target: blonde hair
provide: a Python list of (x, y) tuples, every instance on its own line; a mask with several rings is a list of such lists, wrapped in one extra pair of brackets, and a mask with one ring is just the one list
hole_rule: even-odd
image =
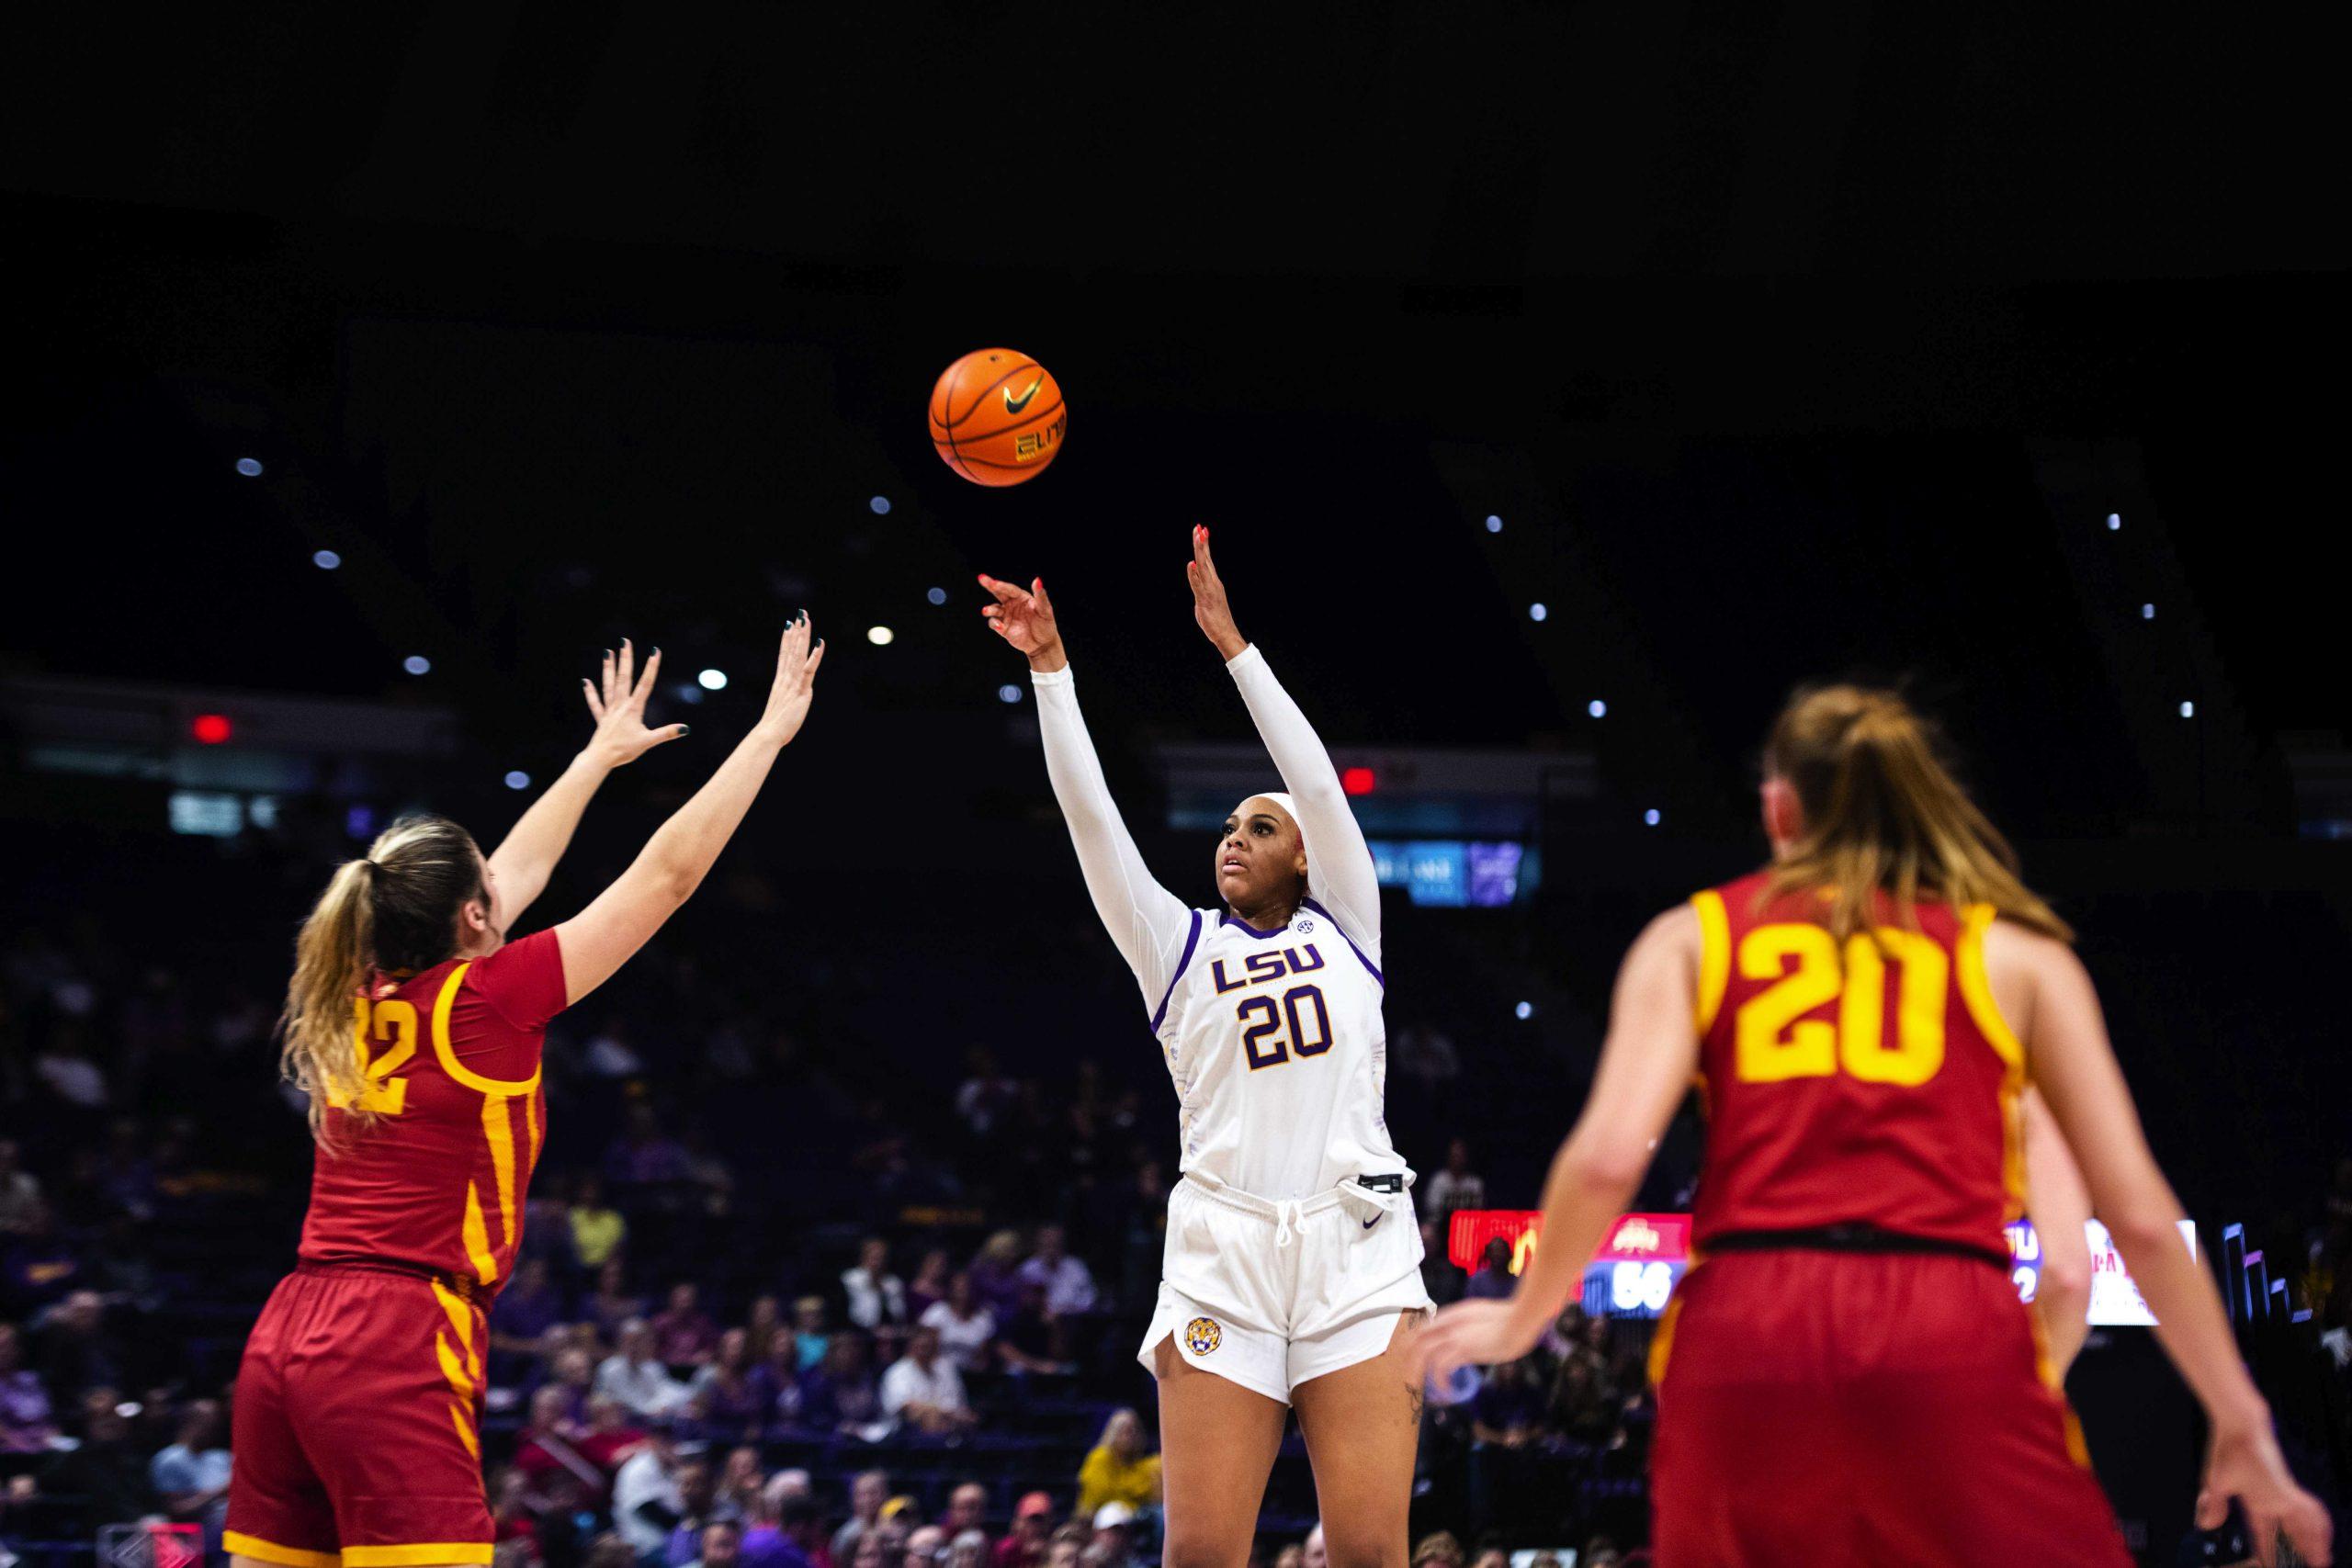
[(1904, 925), (1917, 929), (1917, 902), (1925, 894), (1958, 908), (1988, 904), (2001, 916), (2045, 935), (2071, 942), (2073, 931), (2019, 877), (2015, 850), (1968, 795), (1939, 756), (1939, 736), (1899, 694), (1892, 691), (1839, 684), (1797, 690), (1772, 727), (1764, 753), (1765, 770), (1792, 786), (1804, 815), (1803, 832), (1772, 868), (1761, 896), (1765, 902), (1804, 889), (1823, 888), (1832, 894), (1826, 924), (1839, 942), (1875, 925), (1877, 894), (1891, 894)]
[(410, 974), (441, 963), (455, 950), (457, 916), (466, 901), (485, 897), (479, 852), (466, 829), (444, 818), (414, 815), (396, 821), (375, 840), (366, 857), (341, 864), (301, 927), (296, 944), (296, 962), (279, 1023), (282, 1076), (307, 1094), (311, 1134), (324, 1147), (337, 1146), (325, 1118), (329, 1105), (340, 1107), (363, 1128), (376, 1119), (364, 1100), (367, 1084), (356, 1015), (371, 970)]

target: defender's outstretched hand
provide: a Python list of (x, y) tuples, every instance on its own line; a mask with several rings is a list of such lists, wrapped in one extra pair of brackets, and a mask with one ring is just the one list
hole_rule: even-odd
[(655, 746), (685, 735), (689, 727), (682, 723), (650, 728), (644, 723), (645, 705), (655, 683), (662, 657), (658, 649), (648, 658), (641, 675), (635, 674), (633, 645), (624, 637), (617, 656), (610, 649), (605, 651), (599, 682), (582, 681), (587, 704), (597, 724), (588, 750), (606, 769), (624, 766)]
[(1052, 604), (1038, 577), (1027, 591), (983, 573), (978, 579), (979, 585), (993, 596), (995, 603), (981, 607), (991, 629), (1011, 646), (1027, 656), (1032, 670), (1053, 672), (1068, 665)]
[(813, 697), (813, 679), (825, 653), (821, 639), (813, 641), (812, 624), (805, 610), (789, 625), (781, 640), (777, 671), (759, 728), (778, 746), (789, 744), (802, 726)]
[(1490, 1365), (1517, 1359), (1530, 1352), (1543, 1333), (1540, 1323), (1532, 1333), (1522, 1324), (1511, 1300), (1465, 1300), (1442, 1309), (1419, 1335), (1416, 1348), (1428, 1378), (1442, 1380), (1464, 1364)]
[(1211, 555), (1208, 527), (1196, 525), (1193, 531), (1193, 559), (1187, 564), (1187, 576), (1193, 596), (1196, 623), (1224, 659), (1229, 661), (1249, 647), (1236, 627), (1225, 589)]

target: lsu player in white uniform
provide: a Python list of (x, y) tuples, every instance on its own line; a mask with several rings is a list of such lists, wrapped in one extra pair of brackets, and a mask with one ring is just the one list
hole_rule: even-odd
[(1329, 1556), (1335, 1568), (1403, 1568), (1421, 1393), (1409, 1343), (1430, 1304), (1420, 1279), (1421, 1247), (1408, 1192), (1414, 1176), (1391, 1145), (1385, 1122), (1380, 912), (1373, 859), (1327, 752), (1258, 649), (1237, 632), (1204, 527), (1194, 529), (1191, 579), (1197, 624), (1223, 657), (1287, 790), (1240, 801), (1219, 834), (1213, 870), (1222, 907), (1193, 909), (1152, 877), (1112, 800), (1083, 722), (1052, 606), (1040, 580), (1026, 590), (984, 576), (991, 627), (1030, 660), (1051, 784), (1069, 822), (1091, 900), (1136, 976), (1179, 1098), (1182, 1178), (1170, 1195), (1162, 1285), (1140, 1359), (1159, 1380), (1168, 1565), (1237, 1568), (1246, 1562), (1288, 1407), (1295, 1407), (1313, 1463)]

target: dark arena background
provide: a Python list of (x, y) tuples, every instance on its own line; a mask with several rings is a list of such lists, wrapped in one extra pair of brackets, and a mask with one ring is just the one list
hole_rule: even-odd
[[(641, 1440), (716, 1477), (687, 1521), (807, 1486), (829, 1551), (863, 1472), (888, 1472), (885, 1509), (837, 1568), (972, 1568), (1038, 1490), (1089, 1565), (1143, 1560), (1152, 1518), (1100, 1530), (1080, 1472), (1115, 1409), (1154, 1410), (1136, 1363), (1177, 1155), (1173, 1097), (1131, 979), (1095, 919), (1046, 782), (1026, 671), (983, 629), (977, 571), (1051, 586), (1113, 786), (1161, 880), (1206, 905), (1216, 825), (1272, 772), (1190, 612), (1187, 528), (1208, 522), (1235, 607), (1346, 770), (1386, 886), (1388, 1116), (1422, 1203), (1458, 1139), (1481, 1233), (1514, 1235), (1591, 1077), (1618, 957), (1652, 913), (1760, 863), (1756, 749), (1786, 691), (1810, 677), (1892, 679), (1943, 721), (1970, 784), (2080, 938), (2128, 1077), (2300, 1477), (2344, 1517), (2352, 1232), (2352, 795), (2340, 549), (2347, 336), (2338, 72), (2285, 25), (1883, 6), (1477, 4), (1152, 11), (1051, 4), (300, 6), (17, 10), (0, 45), (0, 226), (8, 256), (0, 502), (9, 548), (0, 675), (0, 1564), (151, 1568), (218, 1545), (226, 1393), (257, 1308), (292, 1259), (311, 1153), (271, 1040), (298, 924), (334, 865), (404, 809), (447, 812), (492, 843), (589, 735), (577, 683), (623, 636), (665, 655), (650, 717), (693, 729), (610, 780), (527, 927), (560, 920), (603, 887), (757, 716), (779, 627), (805, 605), (830, 648), (812, 715), (699, 896), (548, 1040), (547, 1145), (490, 1365), (481, 1437), (505, 1568), (624, 1568), (698, 1561), (702, 1543), (616, 1516), (610, 1472)], [(1518, 1374), (1537, 1394), (1504, 1433), (1471, 1400), (1426, 1412), (1411, 1527), (1417, 1565), (1646, 1561), (1647, 1344), (1679, 1232), (1644, 1222), (1666, 1274), (1597, 1265), (1584, 1303)], [(842, 1284), (868, 1237), (920, 1292), (969, 1268), (1001, 1287), (1057, 1227), (1091, 1284), (996, 1328), (1042, 1371), (972, 1348), (975, 1429), (953, 1441), (802, 1418), (797, 1370), (831, 1342), (897, 1354)], [(2224, 1561), (2192, 1530), (2199, 1417), (2144, 1325), (2098, 1326), (2070, 1381), (2098, 1472), (2142, 1563)], [(949, 360), (991, 344), (1036, 355), (1068, 396), (1068, 440), (1049, 472), (1001, 491), (967, 484), (928, 450), (923, 401)], [(714, 1333), (775, 1319), (775, 1399), (732, 1418)], [(1316, 1497), (1294, 1432), (1261, 1521), (1269, 1568), (1313, 1526)], [(1665, 1220), (1688, 1210), (1699, 1124), (1685, 1114), (1636, 1205)], [(641, 1311), (673, 1362), (641, 1387), (613, 1334)], [(535, 1392), (577, 1401), (558, 1448), (539, 1444)], [(1433, 1224), (1432, 1292), (1463, 1291), (1451, 1229)]]

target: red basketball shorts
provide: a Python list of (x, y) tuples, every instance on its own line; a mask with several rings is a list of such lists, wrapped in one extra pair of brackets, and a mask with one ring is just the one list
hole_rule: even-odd
[(2129, 1558), (2108, 1501), (2089, 1470), (2071, 1411), (2043, 1379), (2037, 1329), (2003, 1269), (1953, 1255), (1789, 1251), (1721, 1252), (1690, 1271), (1671, 1301), (1652, 1355), (1658, 1409), (1653, 1461), (1654, 1540), (1658, 1568), (2129, 1568)]
[(426, 1277), (356, 1266), (304, 1267), (279, 1283), (248, 1338), (234, 1393), (232, 1483), (224, 1539), (229, 1551), (288, 1568), (401, 1568), (491, 1562), (492, 1536), (480, 1460), (478, 1423), (487, 1327), (482, 1314), (468, 1298)]

